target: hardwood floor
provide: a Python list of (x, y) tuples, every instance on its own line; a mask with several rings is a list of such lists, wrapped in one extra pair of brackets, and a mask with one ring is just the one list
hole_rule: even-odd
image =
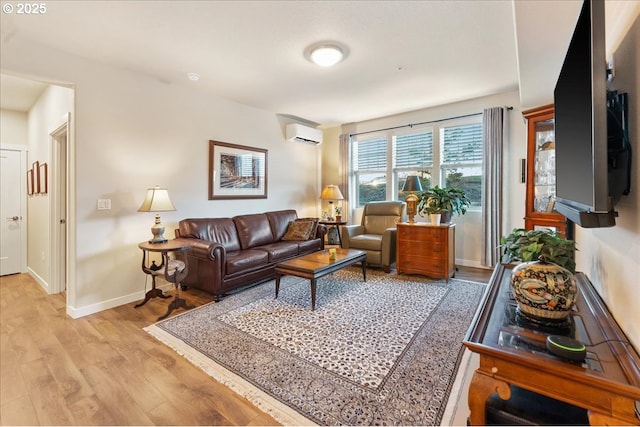
[[(77, 319), (72, 319), (65, 314), (65, 295), (49, 295), (27, 274), (0, 277), (0, 425), (278, 425), (274, 419), (207, 375), (141, 329), (156, 322), (157, 317), (163, 315), (170, 300), (154, 299), (136, 310), (133, 303)], [(456, 273), (457, 278), (487, 283), (492, 272), (488, 270), (461, 267)], [(209, 295), (194, 289), (181, 293), (190, 305), (198, 306), (212, 301)]]

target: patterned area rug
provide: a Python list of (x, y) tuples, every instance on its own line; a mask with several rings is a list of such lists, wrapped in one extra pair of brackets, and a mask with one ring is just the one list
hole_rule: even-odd
[(211, 303), (150, 326), (146, 330), (217, 379), (243, 395), (283, 424), (358, 425), (439, 425), (462, 353), (461, 342), (474, 314), (485, 286), (477, 283), (453, 279), (447, 283), (420, 277), (384, 273), (374, 270), (367, 270), (367, 282), (363, 282), (361, 268), (355, 267), (341, 270), (318, 281), (316, 311), (310, 311), (310, 281), (288, 276), (282, 279), (278, 299), (274, 299), (273, 281), (237, 293), (218, 303)]

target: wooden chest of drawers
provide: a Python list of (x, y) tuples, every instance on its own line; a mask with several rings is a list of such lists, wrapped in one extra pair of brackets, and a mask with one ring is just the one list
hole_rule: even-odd
[(396, 268), (398, 273), (413, 274), (421, 274), (434, 278), (443, 278), (447, 280), (455, 275), (455, 224), (448, 224), (432, 225), (428, 223), (398, 223), (397, 228), (397, 253)]

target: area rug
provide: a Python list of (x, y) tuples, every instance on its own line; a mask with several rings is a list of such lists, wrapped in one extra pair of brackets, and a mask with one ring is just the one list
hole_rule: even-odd
[(144, 329), (215, 378), (228, 386), (285, 425), (439, 425), (442, 417), (462, 353), (462, 341), (484, 290), (484, 284), (454, 279), (434, 280), (421, 277), (385, 273), (369, 269), (364, 283), (361, 268), (347, 268), (318, 280), (315, 312), (310, 309), (310, 281), (288, 276), (282, 279), (278, 298), (274, 299), (274, 281), (268, 282), (232, 295), (217, 303), (207, 304)]

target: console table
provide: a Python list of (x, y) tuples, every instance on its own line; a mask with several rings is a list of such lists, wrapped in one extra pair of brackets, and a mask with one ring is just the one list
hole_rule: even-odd
[[(510, 289), (511, 267), (499, 264), (495, 269), (488, 287), (463, 344), (473, 352), (479, 354), (480, 365), (473, 375), (468, 394), (471, 425), (485, 425), (485, 404), (488, 397), (496, 391), (501, 399), (509, 399), (512, 385), (587, 409), (590, 425), (640, 425), (640, 420), (636, 412), (635, 401), (640, 401), (640, 357), (617, 324), (588, 279), (581, 273), (577, 274), (579, 294), (573, 311), (564, 323), (552, 325), (532, 321), (518, 311)], [(545, 349), (547, 335), (566, 335), (582, 341), (588, 347), (585, 362), (570, 362), (553, 355)]]

